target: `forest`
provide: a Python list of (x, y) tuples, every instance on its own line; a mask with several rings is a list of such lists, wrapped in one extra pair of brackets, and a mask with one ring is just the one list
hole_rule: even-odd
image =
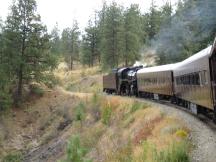
[(216, 5), (215, 0), (179, 0), (176, 6), (173, 6), (168, 2), (161, 7), (156, 6), (155, 1), (153, 0), (149, 9), (147, 12), (141, 11), (139, 5), (133, 3), (128, 9), (115, 2), (109, 4), (105, 2), (100, 10), (96, 11), (86, 27), (84, 32), (82, 32), (76, 19), (72, 26), (64, 29), (62, 32), (58, 29), (58, 23), (51, 32), (47, 32), (47, 27), (41, 22), (41, 18), (37, 11), (37, 4), (36, 0), (16, 0), (11, 3), (10, 12), (5, 22), (0, 19), (0, 110), (3, 111), (14, 105), (18, 107), (24, 100), (23, 90), (34, 82), (51, 85), (55, 80), (52, 72), (63, 58), (67, 63), (71, 71), (77, 62), (81, 64), (85, 67), (99, 65), (103, 71), (106, 71), (121, 66), (131, 66), (137, 61), (144, 61), (145, 55), (150, 53), (156, 56), (156, 64), (164, 64), (178, 62), (192, 55), (211, 44), (214, 39), (216, 31), (216, 20), (214, 16)]

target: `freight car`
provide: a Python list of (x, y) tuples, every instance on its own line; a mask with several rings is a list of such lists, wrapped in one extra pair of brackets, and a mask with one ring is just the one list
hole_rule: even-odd
[(118, 87), (118, 79), (117, 75), (118, 69), (113, 69), (111, 73), (108, 74), (103, 76), (103, 91), (109, 94), (116, 93), (117, 93)]
[[(213, 114), (213, 119), (216, 120), (216, 38), (214, 44), (183, 61), (178, 63), (147, 68), (136, 68), (131, 71), (131, 67), (119, 69), (116, 73), (116, 81), (113, 88), (119, 94), (137, 94), (141, 97), (153, 98), (157, 100), (164, 99), (168, 100), (173, 103), (180, 105), (187, 108), (196, 114), (200, 113), (209, 114)], [(112, 79), (107, 76), (106, 80)]]

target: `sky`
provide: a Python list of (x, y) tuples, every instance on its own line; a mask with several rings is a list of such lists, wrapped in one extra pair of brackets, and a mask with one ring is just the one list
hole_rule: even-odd
[[(102, 8), (102, 5), (104, 0), (37, 0), (38, 10), (38, 12), (41, 16), (42, 21), (48, 28), (48, 32), (49, 30), (50, 32), (57, 22), (58, 26), (60, 30), (61, 30), (67, 27), (71, 27), (73, 23), (73, 21), (75, 18), (78, 22), (80, 29), (83, 31), (85, 27), (86, 27), (91, 16), (93, 16), (95, 10), (98, 10)], [(151, 0), (115, 0), (117, 3), (122, 5), (125, 7), (129, 7), (131, 3), (132, 4), (139, 4), (140, 8), (142, 12), (147, 12), (150, 6), (151, 2)], [(12, 0), (0, 0), (0, 17), (4, 20), (5, 20), (9, 12), (9, 7), (12, 3)], [(160, 6), (166, 2), (168, 0), (155, 0), (156, 4)], [(176, 4), (177, 0), (170, 0), (173, 5)], [(114, 0), (105, 0), (108, 4), (112, 2)]]

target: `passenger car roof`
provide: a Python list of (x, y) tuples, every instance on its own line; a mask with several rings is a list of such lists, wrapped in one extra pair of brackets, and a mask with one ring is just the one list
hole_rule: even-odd
[(206, 57), (210, 57), (211, 56), (211, 52), (212, 46), (210, 46), (206, 48), (190, 57), (179, 63), (177, 65), (175, 68), (177, 68), (186, 64), (189, 64), (199, 59)]
[(153, 67), (145, 68), (138, 70), (137, 74), (138, 73), (143, 73), (158, 72), (167, 71), (171, 71), (175, 68), (178, 63), (174, 64), (172, 64), (157, 66)]

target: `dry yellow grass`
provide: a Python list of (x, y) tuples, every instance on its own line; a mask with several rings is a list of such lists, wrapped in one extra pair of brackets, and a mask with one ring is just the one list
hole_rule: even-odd
[(78, 68), (74, 70), (70, 71), (68, 69), (65, 63), (60, 63), (59, 67), (54, 71), (54, 74), (60, 81), (61, 86), (68, 90), (80, 92), (88, 92), (97, 91), (101, 90), (102, 84), (102, 80), (100, 67), (84, 68)]
[[(162, 113), (151, 105), (137, 101), (132, 98), (126, 98), (115, 96), (108, 96), (98, 95), (94, 88), (86, 88), (92, 80), (98, 82), (95, 84), (101, 88), (102, 81), (97, 79), (102, 77), (98, 67), (90, 68), (83, 70), (68, 71), (64, 64), (61, 64), (59, 68), (55, 71), (55, 75), (60, 79), (62, 87), (57, 87), (52, 90), (46, 90), (43, 97), (25, 104), (23, 109), (14, 109), (11, 115), (1, 119), (0, 128), (0, 157), (2, 157), (8, 152), (12, 150), (30, 150), (37, 147), (41, 147), (41, 145), (50, 146), (54, 141), (59, 140), (66, 142), (72, 135), (79, 134), (81, 140), (81, 144), (89, 151), (86, 157), (92, 159), (96, 162), (98, 161), (111, 162), (125, 162), (129, 161), (138, 162), (155, 162), (152, 158), (154, 151), (154, 147), (159, 151), (169, 148), (173, 143), (185, 141), (189, 132), (182, 122), (178, 120), (174, 116), (170, 117)], [(85, 105), (84, 116), (83, 121), (75, 121), (76, 110), (76, 106), (81, 103)], [(48, 159), (51, 161), (64, 158), (66, 153), (63, 148), (61, 152), (55, 153)], [(75, 86), (80, 86), (76, 92), (66, 90), (72, 83), (72, 90)], [(110, 112), (102, 114), (105, 108), (109, 108)], [(108, 124), (102, 119), (107, 117)], [(92, 75), (96, 77), (89, 81)], [(86, 76), (87, 80), (82, 81)]]

